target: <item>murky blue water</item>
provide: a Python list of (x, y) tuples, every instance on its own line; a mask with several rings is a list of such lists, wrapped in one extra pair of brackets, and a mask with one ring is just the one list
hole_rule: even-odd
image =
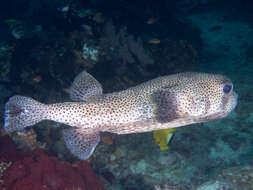
[[(91, 166), (104, 185), (105, 189), (112, 190), (167, 189), (172, 190), (189, 190), (193, 189), (202, 190), (240, 189), (247, 190), (253, 189), (253, 140), (253, 96), (252, 92), (253, 82), (253, 3), (249, 0), (218, 0), (138, 1), (67, 0), (61, 1), (11, 0), (7, 2), (2, 2), (0, 9), (0, 100), (2, 117), (4, 113), (4, 105), (10, 96), (19, 94), (32, 97), (46, 103), (70, 101), (68, 94), (69, 87), (73, 79), (80, 71), (85, 70), (92, 74), (103, 85), (104, 93), (118, 91), (162, 75), (188, 71), (193, 71), (224, 74), (233, 81), (235, 90), (239, 95), (237, 107), (228, 117), (210, 122), (176, 129), (171, 140), (168, 145), (168, 150), (163, 151), (156, 146), (153, 137), (153, 132), (138, 134), (121, 135), (105, 134), (90, 160)], [(41, 122), (34, 128), (36, 135), (35, 141), (39, 144), (44, 144), (51, 155), (57, 156), (61, 160), (72, 162), (78, 161), (66, 148), (61, 139), (60, 124), (52, 122)], [(14, 140), (19, 139), (16, 134), (11, 136)], [(16, 144), (23, 144), (20, 140)], [(3, 116), (1, 127), (3, 129)]]

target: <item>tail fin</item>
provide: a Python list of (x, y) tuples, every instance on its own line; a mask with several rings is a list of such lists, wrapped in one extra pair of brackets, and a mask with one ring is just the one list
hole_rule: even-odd
[(24, 129), (25, 127), (33, 125), (37, 123), (45, 118), (45, 105), (41, 103), (40, 103), (33, 99), (28, 97), (20, 96), (14, 96), (9, 99), (5, 106), (5, 121), (4, 126), (5, 130), (7, 133), (15, 131), (20, 131)]

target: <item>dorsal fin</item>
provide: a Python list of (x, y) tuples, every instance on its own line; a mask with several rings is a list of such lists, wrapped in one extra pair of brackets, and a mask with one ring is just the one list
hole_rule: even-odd
[(74, 101), (86, 101), (91, 98), (94, 97), (101, 95), (102, 95), (103, 91), (101, 84), (91, 75), (85, 71), (82, 72), (76, 76), (72, 85), (70, 88), (70, 98)]
[(80, 129), (82, 128), (76, 129), (71, 128), (67, 129), (63, 129), (63, 138), (65, 142), (67, 147), (70, 151), (73, 154), (82, 160), (87, 160), (92, 154), (95, 149), (96, 145), (99, 143), (100, 139), (99, 132), (95, 131), (91, 129)]

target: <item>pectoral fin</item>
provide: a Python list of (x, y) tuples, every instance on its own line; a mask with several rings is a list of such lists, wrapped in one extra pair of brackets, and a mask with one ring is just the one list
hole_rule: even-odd
[(93, 130), (87, 129), (75, 129), (69, 128), (71, 129), (64, 129), (63, 132), (63, 138), (65, 142), (67, 147), (70, 151), (73, 154), (77, 157), (82, 160), (87, 160), (92, 154), (95, 149), (96, 145), (99, 143), (100, 139), (99, 132)]
[(86, 101), (91, 98), (94, 97), (101, 95), (102, 95), (103, 91), (101, 84), (91, 75), (85, 71), (84, 71), (77, 75), (71, 87), (70, 88), (70, 98), (74, 101)]

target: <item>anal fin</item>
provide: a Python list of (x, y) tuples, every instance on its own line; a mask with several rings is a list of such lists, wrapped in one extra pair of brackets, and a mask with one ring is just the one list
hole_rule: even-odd
[(77, 157), (82, 160), (86, 160), (91, 156), (100, 140), (99, 132), (89, 129), (76, 129), (70, 128), (68, 129), (63, 129), (63, 133), (62, 131), (64, 141), (65, 141), (67, 147), (70, 151), (73, 154)]

